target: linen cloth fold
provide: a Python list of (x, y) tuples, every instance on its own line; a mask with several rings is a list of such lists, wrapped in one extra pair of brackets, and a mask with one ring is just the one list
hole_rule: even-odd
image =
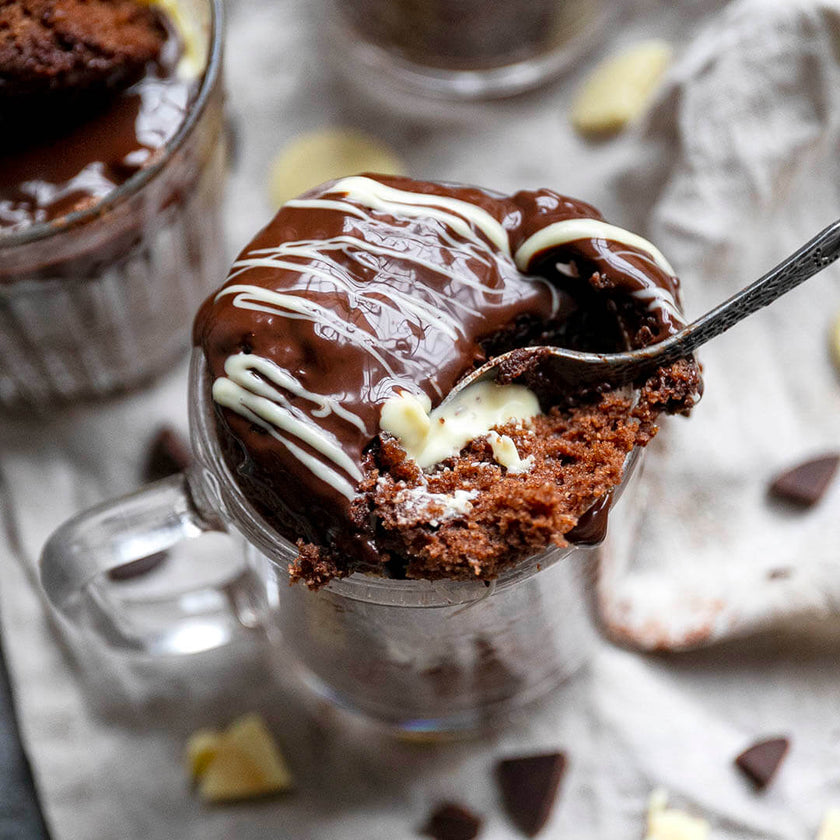
[[(671, 422), (647, 455), (644, 510), (633, 539), (607, 542), (598, 589), (601, 616), (614, 637), (643, 648), (685, 648), (808, 616), (840, 612), (840, 483), (835, 482), (816, 509), (800, 512), (770, 501), (765, 494), (774, 474), (812, 456), (840, 450), (840, 388), (828, 348), (831, 325), (840, 311), (840, 268), (833, 267), (700, 350), (708, 388), (690, 423)], [(732, 4), (695, 39), (672, 74), (631, 155), (649, 161), (616, 180), (629, 204), (639, 195), (650, 197), (649, 235), (679, 267), (690, 314), (700, 314), (726, 299), (840, 216), (840, 8), (834, 3), (746, 1)], [(664, 151), (666, 165), (657, 167), (654, 158)]]
[[(52, 528), (86, 506), (135, 487), (146, 444), (159, 422), (185, 427), (185, 369), (148, 390), (111, 403), (75, 409), (40, 425), (3, 423), (0, 439), (0, 622), (23, 734), (54, 840), (265, 837), (389, 840), (414, 837), (434, 802), (455, 798), (487, 816), (482, 839), (510, 838), (513, 830), (501, 814), (491, 772), (496, 757), (561, 748), (568, 752), (571, 766), (543, 837), (588, 840), (640, 837), (650, 789), (663, 786), (673, 791), (675, 804), (707, 817), (718, 840), (794, 840), (814, 836), (823, 810), (840, 801), (836, 662), (838, 621), (820, 620), (840, 613), (840, 487), (837, 482), (815, 510), (794, 513), (769, 504), (764, 494), (770, 476), (799, 459), (839, 447), (840, 383), (827, 355), (826, 332), (840, 305), (840, 269), (832, 268), (702, 350), (707, 392), (690, 420), (670, 420), (647, 454), (642, 496), (623, 500), (614, 514), (635, 537), (613, 535), (605, 546), (595, 595), (604, 630), (627, 647), (663, 650), (712, 647), (678, 655), (646, 656), (602, 641), (588, 670), (502, 730), (473, 742), (433, 745), (399, 743), (350, 722), (293, 690), (262, 640), (179, 662), (156, 663), (74, 648), (48, 619), (36, 582), (34, 562)], [(613, 142), (588, 146), (573, 135), (564, 116), (579, 73), (528, 98), (456, 108), (442, 121), (411, 101), (400, 114), (356, 97), (339, 84), (322, 58), (319, 5), (296, 0), (250, 0), (230, 7), (228, 83), (243, 136), (243, 158), (232, 179), (227, 211), (232, 253), (269, 217), (263, 178), (273, 152), (296, 132), (330, 122), (375, 131), (405, 153), (413, 174), (510, 189), (547, 185), (594, 202), (612, 222), (646, 233), (681, 271), (689, 315), (698, 315), (746, 284), (834, 218), (840, 208), (840, 3), (812, 0), (744, 0), (674, 4), (642, 0), (624, 26), (611, 30), (609, 48), (654, 35), (674, 40), (679, 58), (646, 121)], [(283, 799), (208, 810), (192, 794), (180, 761), (185, 738), (196, 728), (222, 725), (247, 710), (261, 710), (278, 736), (298, 781), (297, 793)], [(792, 733), (794, 746), (770, 792), (758, 798), (730, 763), (758, 735)], [(735, 638), (764, 628), (774, 631), (741, 643)]]

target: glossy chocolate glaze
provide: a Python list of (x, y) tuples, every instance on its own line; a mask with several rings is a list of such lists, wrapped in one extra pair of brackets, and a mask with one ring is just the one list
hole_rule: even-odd
[[(204, 350), (215, 385), (222, 381), (231, 407), (219, 408), (223, 440), (248, 496), (289, 536), (374, 558), (377, 550), (355, 535), (349, 512), (367, 448), (378, 434), (381, 405), (400, 390), (426, 394), (435, 406), (460, 378), (489, 356), (521, 345), (550, 343), (604, 350), (651, 341), (680, 329), (676, 278), (644, 249), (598, 235), (536, 250), (520, 271), (515, 262), (532, 236), (558, 222), (577, 219), (603, 221), (594, 207), (548, 190), (520, 192), (510, 197), (474, 188), (379, 176), (365, 176), (328, 184), (284, 206), (239, 256), (222, 291), (207, 301), (195, 321), (194, 342)], [(314, 428), (330, 450), (303, 439)], [(265, 413), (280, 405), (279, 421), (267, 423)], [(241, 396), (265, 395), (243, 410)], [(617, 328), (616, 310), (625, 311), (623, 335)], [(231, 385), (232, 365), (240, 365), (238, 385)]]
[(49, 134), (44, 126), (36, 137), (6, 138), (0, 145), (0, 235), (24, 229), (34, 224), (53, 221), (67, 214), (90, 206), (106, 196), (151, 162), (177, 131), (186, 114), (189, 103), (196, 90), (196, 81), (178, 75), (177, 68), (182, 52), (182, 41), (168, 20), (168, 36), (158, 60), (149, 63), (145, 76), (126, 89), (82, 111), (83, 115), (73, 118), (62, 112), (58, 129), (50, 122)]

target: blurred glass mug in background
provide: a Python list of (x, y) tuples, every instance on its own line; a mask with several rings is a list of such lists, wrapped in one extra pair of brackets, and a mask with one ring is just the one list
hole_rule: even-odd
[(175, 9), (178, 27), (198, 79), (197, 91), (177, 132), (150, 163), (90, 207), (18, 231), (0, 232), (0, 409), (29, 412), (43, 410), (57, 402), (102, 395), (135, 386), (166, 369), (188, 345), (193, 315), (201, 302), (227, 270), (221, 219), (221, 203), (225, 174), (222, 62), (223, 29), (222, 0), (171, 0), (164, 10)]
[[(188, 474), (166, 479), (119, 500), (108, 502), (66, 523), (50, 537), (41, 559), (41, 583), (67, 631), (88, 643), (167, 659), (225, 645), (257, 632), (279, 640), (276, 649), (311, 689), (337, 705), (397, 731), (470, 731), (546, 693), (586, 663), (596, 636), (589, 612), (587, 587), (593, 555), (591, 546), (552, 548), (509, 571), (493, 583), (385, 579), (357, 573), (315, 592), (288, 582), (288, 564), (296, 557), (296, 547), (272, 530), (244, 497), (220, 450), (209, 376), (202, 353), (194, 350), (190, 384), (191, 434), (197, 462)], [(225, 580), (199, 583), (203, 558), (194, 555), (187, 565), (195, 572), (190, 586), (153, 587), (147, 597), (125, 602), (107, 572), (209, 532), (223, 530), (238, 536)], [(634, 478), (641, 450), (629, 454), (624, 479), (615, 492), (616, 500)]]
[(332, 0), (335, 12), (333, 18), (334, 38), (352, 70), (369, 71), (371, 80), (381, 77), (426, 94), (459, 99), (469, 99), (508, 95), (533, 88), (564, 70), (590, 47), (603, 28), (613, 6), (604, 0)]

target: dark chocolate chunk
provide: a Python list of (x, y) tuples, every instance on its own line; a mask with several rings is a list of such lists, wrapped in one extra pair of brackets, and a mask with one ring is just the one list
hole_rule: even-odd
[(167, 551), (161, 551), (147, 556), (117, 567), (108, 571), (108, 577), (111, 581), (118, 582), (130, 580), (144, 575), (159, 567), (168, 557)]
[(750, 747), (735, 758), (734, 763), (750, 780), (758, 790), (762, 790), (770, 783), (787, 752), (789, 747), (789, 739), (780, 737), (759, 742)]
[(163, 427), (158, 432), (151, 444), (143, 474), (146, 481), (155, 481), (183, 471), (192, 463), (192, 455), (189, 445), (180, 434), (170, 427)]
[(438, 840), (471, 840), (478, 836), (482, 822), (481, 818), (463, 806), (456, 803), (446, 802), (438, 806), (432, 814), (422, 833)]
[(505, 809), (512, 822), (528, 837), (534, 837), (543, 828), (549, 817), (566, 765), (566, 758), (563, 753), (557, 752), (502, 760), (497, 764), (496, 773)]
[(769, 491), (772, 496), (805, 507), (812, 507), (822, 498), (840, 464), (840, 454), (832, 454), (807, 461), (779, 475), (773, 480)]

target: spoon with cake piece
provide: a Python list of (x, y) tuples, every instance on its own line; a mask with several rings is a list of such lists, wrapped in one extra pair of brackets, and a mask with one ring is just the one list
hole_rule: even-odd
[(480, 381), (515, 377), (515, 371), (538, 366), (542, 374), (555, 385), (577, 389), (599, 385), (619, 386), (639, 382), (659, 369), (689, 356), (701, 346), (818, 273), (840, 257), (840, 221), (836, 221), (764, 275), (676, 333), (661, 341), (642, 348), (616, 353), (583, 352), (554, 346), (538, 346), (518, 349), (496, 356), (461, 380), (445, 398), (444, 406), (466, 387)]

